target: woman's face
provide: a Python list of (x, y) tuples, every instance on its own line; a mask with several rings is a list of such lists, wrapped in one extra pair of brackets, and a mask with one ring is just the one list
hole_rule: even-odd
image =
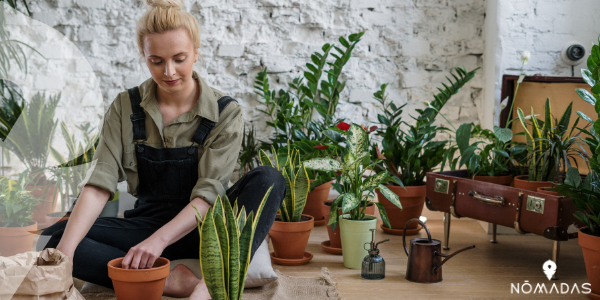
[(144, 42), (144, 54), (147, 65), (152, 77), (161, 89), (168, 93), (176, 93), (195, 84), (192, 77), (193, 69), (193, 64), (197, 61), (198, 53), (197, 49), (194, 49), (193, 44), (186, 30), (182, 28), (175, 30), (159, 34), (151, 34), (146, 36)]

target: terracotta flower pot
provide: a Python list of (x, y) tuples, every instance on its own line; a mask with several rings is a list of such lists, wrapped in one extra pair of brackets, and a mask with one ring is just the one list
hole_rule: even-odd
[(504, 176), (474, 176), (474, 180), (497, 184), (506, 186), (510, 186), (514, 177), (511, 175), (506, 175)]
[(302, 215), (302, 222), (283, 222), (275, 220), (269, 232), (273, 245), (274, 253), (277, 258), (286, 259), (302, 259), (305, 255), (305, 251), (311, 231), (314, 226), (314, 218), (309, 215)]
[(546, 190), (550, 187), (539, 187), (537, 188), (537, 192), (538, 192), (550, 195), (559, 196), (558, 192), (552, 191), (550, 191)]
[[(330, 191), (332, 186), (330, 181), (319, 186), (315, 188), (312, 192), (308, 193), (306, 204), (302, 213), (308, 215), (313, 216), (315, 221), (315, 226), (326, 225), (325, 216), (322, 211), (322, 203), (328, 199)], [(311, 180), (311, 184), (315, 181)]]
[(160, 256), (155, 262), (152, 268), (148, 269), (122, 269), (122, 262), (123, 258), (119, 258), (112, 260), (108, 263), (108, 276), (112, 279), (113, 285), (117, 299), (122, 300), (144, 299), (145, 300), (160, 300), (162, 296), (166, 279), (170, 272), (170, 261)]
[(588, 281), (591, 285), (592, 294), (589, 296), (595, 296), (600, 299), (600, 237), (589, 234), (587, 227), (583, 227), (579, 229), (578, 236), (578, 240), (579, 244), (582, 248)]
[(538, 188), (543, 187), (552, 187), (553, 183), (552, 182), (542, 181), (529, 181), (528, 179), (528, 175), (519, 175), (514, 178), (514, 187), (531, 191), (536, 192)]
[[(382, 203), (388, 216), (391, 227), (398, 230), (389, 231), (388, 233), (402, 235), (402, 231), (406, 223), (411, 219), (420, 217), (424, 206), (426, 194), (426, 186), (406, 186), (406, 190), (400, 186), (386, 185), (390, 190), (399, 196), (402, 209), (400, 209), (381, 194), (380, 190), (376, 188), (376, 191), (379, 203)], [(413, 234), (417, 234), (421, 228), (416, 221), (407, 226), (411, 231), (407, 231), (407, 235)], [(384, 226), (383, 229), (388, 228)]]
[(6, 257), (25, 252), (32, 250), (33, 242), (35, 237), (34, 232), (37, 231), (37, 221), (32, 224), (27, 226), (21, 227), (0, 227), (0, 255)]
[(40, 202), (34, 207), (33, 212), (32, 220), (33, 220), (39, 223), (44, 223), (46, 220), (46, 214), (54, 212), (56, 206), (59, 199), (59, 190), (56, 186), (56, 181), (51, 181), (53, 182), (48, 181), (47, 185), (31, 186), (27, 186), (26, 189), (32, 191), (31, 194), (34, 198), (44, 200), (50, 202)]

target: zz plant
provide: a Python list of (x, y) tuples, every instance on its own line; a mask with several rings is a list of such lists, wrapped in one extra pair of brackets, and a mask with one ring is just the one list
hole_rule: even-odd
[[(304, 164), (306, 168), (330, 172), (338, 172), (336, 179), (336, 183), (332, 183), (333, 186), (340, 195), (332, 202), (328, 225), (332, 225), (334, 231), (339, 219), (338, 207), (341, 207), (343, 214), (349, 213), (351, 220), (364, 220), (367, 206), (372, 202), (368, 199), (374, 195), (374, 190), (378, 188), (387, 199), (398, 207), (402, 208), (398, 196), (382, 184), (391, 178), (388, 172), (384, 171), (367, 175), (367, 171), (372, 170), (377, 164), (381, 162), (381, 157), (378, 157), (376, 161), (371, 163), (370, 156), (368, 149), (369, 142), (366, 130), (359, 125), (352, 123), (347, 131), (347, 136), (345, 140), (345, 153), (342, 158), (338, 160), (331, 158), (316, 158), (306, 161)], [(383, 221), (386, 226), (390, 226), (386, 211), (381, 203), (376, 203)], [(397, 178), (393, 178), (398, 184), (402, 184)]]
[(256, 212), (252, 211), (247, 215), (243, 206), (238, 210), (237, 200), (231, 207), (229, 200), (226, 196), (221, 200), (220, 195), (203, 219), (200, 213), (196, 210), (200, 240), (200, 264), (203, 277), (212, 299), (218, 299), (237, 300), (242, 299), (246, 276), (251, 257), (251, 252), (254, 236), (258, 222), (267, 199), (273, 187), (271, 186), (263, 198)]

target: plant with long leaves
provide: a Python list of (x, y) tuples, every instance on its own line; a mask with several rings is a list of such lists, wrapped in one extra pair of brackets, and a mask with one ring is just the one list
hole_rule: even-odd
[[(439, 141), (435, 139), (438, 132), (447, 129), (443, 127), (439, 127), (433, 124), (440, 111), (453, 95), (459, 92), (462, 87), (473, 78), (478, 68), (469, 72), (464, 68), (454, 68), (457, 74), (449, 73), (454, 79), (447, 78), (449, 84), (442, 83), (444, 89), (438, 88), (439, 93), (435, 95), (433, 102), (427, 102), (428, 107), (424, 110), (416, 108), (417, 116), (413, 118), (416, 124), (412, 125), (402, 120), (401, 116), (404, 105), (398, 107), (387, 99), (386, 90), (387, 84), (382, 85), (373, 97), (379, 102), (384, 115), (378, 114), (379, 123), (384, 126), (378, 130), (378, 136), (382, 137), (382, 152), (384, 157), (383, 164), (385, 169), (402, 181), (405, 186), (417, 186), (424, 185), (425, 174), (434, 170), (443, 160), (447, 152), (445, 148), (447, 141)], [(372, 157), (378, 156), (378, 149), (374, 146), (371, 151)]]
[[(578, 116), (570, 130), (569, 126), (573, 105), (572, 101), (559, 119), (557, 119), (552, 116), (549, 98), (545, 102), (544, 120), (543, 121), (536, 118), (533, 108), (531, 108), (531, 117), (526, 118), (521, 108), (517, 109), (518, 117), (524, 129), (527, 142), (527, 165), (529, 172), (529, 181), (549, 181), (562, 183), (566, 174), (567, 169), (571, 166), (571, 159), (576, 163), (576, 158), (579, 157), (587, 162), (588, 156), (579, 139), (580, 131), (575, 134), (573, 134), (581, 117)], [(528, 119), (531, 121), (531, 129), (528, 129), (527, 122)]]
[[(299, 151), (300, 156), (303, 161), (315, 158), (332, 157), (337, 157), (342, 156), (343, 148), (336, 144), (312, 140), (305, 139), (293, 142), (291, 146)], [(313, 191), (317, 187), (332, 180), (336, 175), (332, 172), (327, 172), (315, 170), (307, 170), (308, 175), (310, 180), (315, 180), (311, 183), (309, 192)], [(283, 151), (286, 151), (285, 146)]]
[(29, 175), (29, 170), (25, 170), (24, 172), (20, 173), (16, 181), (0, 175), (0, 217), (2, 221), (0, 224), (1, 227), (21, 227), (30, 225), (34, 223), (31, 219), (34, 207), (41, 201), (46, 202), (48, 201), (37, 199), (30, 193), (34, 190), (28, 190), (27, 187), (31, 181), (31, 177)]
[(226, 195), (223, 199), (219, 196), (203, 218), (198, 210), (196, 209), (200, 242), (200, 264), (202, 275), (212, 299), (238, 300), (242, 298), (248, 268), (251, 258), (251, 253), (254, 236), (258, 222), (266, 202), (272, 190), (272, 185), (264, 196), (256, 212), (252, 211), (247, 215), (244, 207), (238, 208), (237, 200), (232, 207)]
[[(17, 9), (18, 5), (18, 1), (14, 0), (8, 0), (6, 1), (0, 1), (0, 78), (7, 78), (11, 70), (11, 65), (16, 64), (18, 68), (26, 73), (28, 72), (28, 68), (27, 57), (24, 50), (26, 48), (31, 50), (45, 58), (37, 49), (18, 40), (11, 39), (5, 25), (5, 10), (3, 2), (5, 2), (12, 8)], [(27, 3), (23, 0), (28, 14), (31, 15)]]
[[(238, 162), (240, 166), (239, 173), (239, 178), (241, 178), (244, 174), (253, 169), (260, 164), (259, 156), (260, 144), (256, 137), (256, 132), (253, 124), (252, 126), (247, 132), (243, 139), (241, 144), (240, 153), (238, 157)], [(243, 131), (246, 132), (246, 130)]]
[(272, 152), (273, 160), (270, 159), (268, 154), (264, 150), (260, 149), (260, 160), (263, 166), (267, 166), (275, 168), (282, 174), (286, 181), (286, 195), (279, 210), (280, 216), (282, 222), (300, 222), (310, 188), (310, 183), (307, 171), (300, 158), (300, 152), (296, 149), (291, 149), (290, 147), (282, 148), (277, 152), (272, 146)]
[[(364, 128), (359, 125), (353, 123), (346, 132), (345, 153), (341, 160), (330, 158), (316, 158), (304, 162), (305, 168), (331, 172), (339, 172), (336, 178), (336, 183), (332, 183), (333, 186), (340, 195), (332, 202), (328, 225), (332, 225), (332, 230), (335, 230), (340, 217), (337, 209), (341, 206), (343, 214), (349, 213), (351, 220), (364, 220), (367, 206), (371, 203), (370, 199), (375, 196), (374, 190), (379, 189), (382, 194), (391, 202), (398, 207), (402, 208), (398, 196), (382, 184), (391, 177), (388, 172), (384, 171), (367, 175), (367, 171), (373, 170), (376, 165), (381, 162), (381, 158), (376, 159), (372, 164), (368, 150), (369, 140), (367, 132)], [(391, 227), (385, 209), (381, 203), (374, 203), (378, 208), (383, 221), (386, 226)], [(402, 184), (397, 177), (392, 179), (399, 184)]]

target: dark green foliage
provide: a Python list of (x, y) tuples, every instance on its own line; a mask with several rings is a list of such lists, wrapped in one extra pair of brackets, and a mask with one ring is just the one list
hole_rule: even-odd
[(34, 198), (31, 194), (32, 191), (25, 188), (31, 183), (31, 178), (29, 175), (29, 170), (20, 173), (17, 181), (11, 180), (4, 176), (0, 176), (0, 218), (3, 220), (0, 223), (0, 227), (21, 227), (33, 224), (31, 218), (34, 208), (41, 200)]
[[(244, 137), (242, 141), (240, 152), (238, 159), (238, 163), (240, 164), (239, 175), (239, 179), (246, 173), (256, 167), (260, 165), (259, 156), (260, 144), (256, 137), (256, 132), (253, 124), (250, 129)], [(246, 130), (243, 131), (246, 132)]]

